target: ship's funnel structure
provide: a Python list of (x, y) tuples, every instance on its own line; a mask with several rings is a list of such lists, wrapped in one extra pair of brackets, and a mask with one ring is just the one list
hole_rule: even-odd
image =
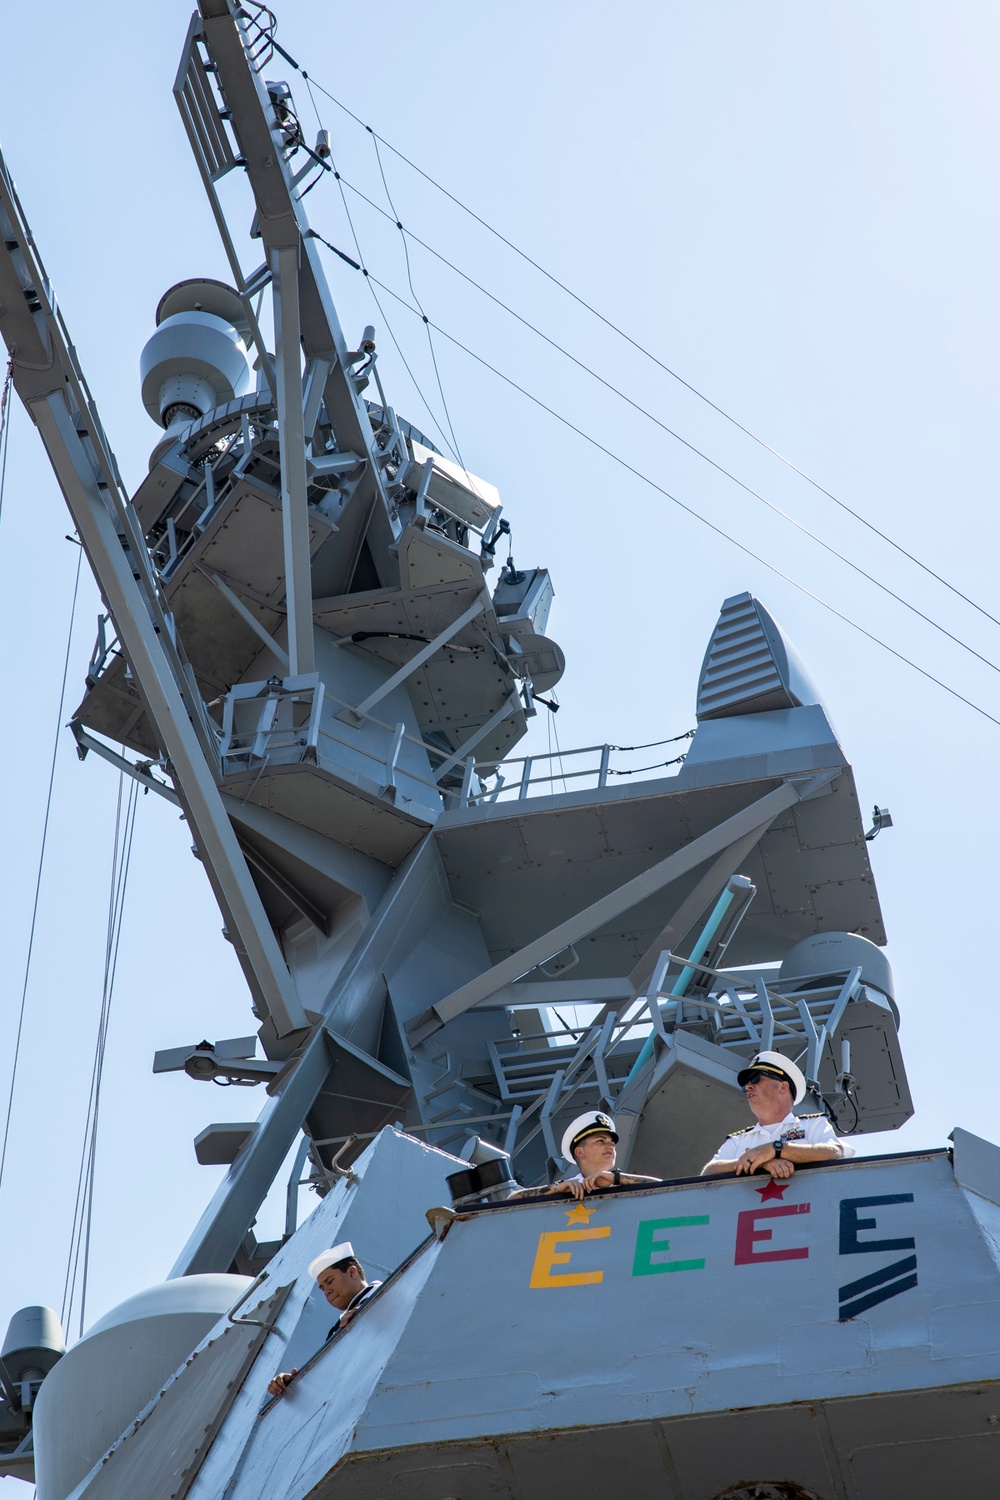
[[(242, 394), (250, 387), (251, 375), (244, 338), (245, 322), (241, 303), (234, 290), (216, 282), (188, 281), (171, 288), (162, 298), (157, 311), (158, 327), (140, 355), (141, 400), (150, 416), (166, 429), (166, 441), (171, 441), (193, 421)], [(154, 451), (151, 463), (155, 462), (165, 447), (162, 441)]]

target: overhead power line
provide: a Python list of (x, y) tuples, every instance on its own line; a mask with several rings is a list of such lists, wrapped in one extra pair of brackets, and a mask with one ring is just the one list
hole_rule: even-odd
[[(405, 242), (408, 237), (463, 280), (634, 410), (742, 490), (905, 608), (998, 674), (1000, 666), (799, 521), (624, 392), (599, 372), (564, 347), (405, 226), (392, 214), (388, 213), (377, 203), (335, 171), (335, 175), (342, 188), (347, 187), (381, 216), (393, 223)], [(414, 292), (414, 298), (429, 334), (429, 324), (422, 305)], [(413, 289), (408, 252), (406, 262), (411, 293)], [(443, 400), (443, 392), (435, 359), (434, 365)]]
[[(432, 328), (455, 347), (615, 463), (804, 595), (900, 661), (998, 727), (1000, 719), (886, 642), (735, 537), (610, 448), (498, 368), (440, 325), (432, 322)], [(417, 318), (426, 317), (402, 295), (375, 277), (363, 263), (359, 269), (369, 283), (383, 291)]]
[(820, 482), (730, 413), (529, 254), (368, 124), (299, 64), (289, 53), (275, 42), (275, 49), (306, 81), (372, 137), (373, 143), (383, 146), (432, 187), (544, 278), (636, 351), (822, 495), (926, 574), (993, 624), (1000, 626), (1000, 619)]

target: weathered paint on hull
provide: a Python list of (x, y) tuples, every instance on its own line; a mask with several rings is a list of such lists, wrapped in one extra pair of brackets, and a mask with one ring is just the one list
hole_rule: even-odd
[[(738, 1485), (785, 1482), (824, 1500), (928, 1500), (996, 1496), (1000, 1447), (1000, 1150), (960, 1134), (954, 1166), (947, 1153), (864, 1160), (799, 1172), (779, 1195), (758, 1180), (694, 1181), (592, 1198), (581, 1212), (566, 1200), (484, 1209), (454, 1218), (444, 1236), (421, 1246), (345, 1334), (316, 1353), (283, 1398), (267, 1403), (266, 1381), (302, 1342), (303, 1319), (313, 1315), (304, 1261), (351, 1216), (360, 1228), (365, 1214), (365, 1181), (320, 1209), (272, 1263), (272, 1286), (295, 1281), (279, 1316), (280, 1335), (265, 1343), (206, 1456), (178, 1493), (206, 1500), (369, 1500), (390, 1495), (415, 1500), (535, 1500), (627, 1494), (631, 1500), (712, 1500)], [(74, 1500), (117, 1500), (113, 1457)], [(389, 1131), (371, 1151), (403, 1164), (416, 1144)], [(142, 1439), (142, 1426), (118, 1445), (121, 1451)], [(194, 1380), (197, 1357), (177, 1379)], [(143, 1500), (161, 1500), (154, 1480)]]
[(603, 1500), (620, 1495), (632, 1500), (713, 1500), (743, 1487), (757, 1500), (756, 1486), (770, 1483), (785, 1500), (996, 1500), (1000, 1462), (1000, 1383), (994, 1381), (925, 1391), (786, 1405), (629, 1424), (629, 1428), (598, 1426), (362, 1455), (346, 1460), (309, 1492), (309, 1500), (438, 1500), (453, 1496), (468, 1500)]

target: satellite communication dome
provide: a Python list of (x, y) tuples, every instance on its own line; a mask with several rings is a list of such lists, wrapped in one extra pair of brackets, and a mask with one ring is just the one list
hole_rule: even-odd
[(899, 1015), (895, 1000), (894, 980), (891, 967), (884, 951), (867, 938), (855, 933), (831, 931), (811, 935), (795, 944), (784, 957), (779, 972), (780, 980), (802, 981), (801, 989), (822, 987), (836, 977), (857, 967), (861, 968), (861, 980), (867, 986), (885, 996), (898, 1023)]
[(206, 1335), (252, 1284), (248, 1277), (225, 1274), (198, 1274), (182, 1277), (148, 1288), (108, 1312), (60, 1359), (41, 1385), (34, 1412), (35, 1474), (38, 1500), (64, 1500)]
[(185, 425), (248, 391), (252, 379), (245, 340), (249, 331), (240, 299), (235, 290), (217, 282), (194, 280), (174, 285), (162, 298), (157, 309), (157, 329), (143, 349), (139, 362), (143, 405), (155, 422), (168, 429), (174, 424)]
[(50, 1371), (65, 1352), (65, 1341), (59, 1319), (53, 1309), (42, 1306), (28, 1306), (14, 1313), (10, 1321), (0, 1356), (8, 1378), (15, 1383), (45, 1375)]

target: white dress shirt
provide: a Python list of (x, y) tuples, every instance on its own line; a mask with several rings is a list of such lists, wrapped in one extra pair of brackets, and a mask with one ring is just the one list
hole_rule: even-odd
[(766, 1143), (773, 1143), (779, 1138), (791, 1145), (839, 1144), (844, 1156), (854, 1156), (854, 1148), (838, 1137), (824, 1114), (796, 1115), (790, 1111), (783, 1120), (769, 1125), (755, 1124), (747, 1129), (736, 1132), (726, 1138), (716, 1152), (713, 1161), (736, 1161), (748, 1150)]

